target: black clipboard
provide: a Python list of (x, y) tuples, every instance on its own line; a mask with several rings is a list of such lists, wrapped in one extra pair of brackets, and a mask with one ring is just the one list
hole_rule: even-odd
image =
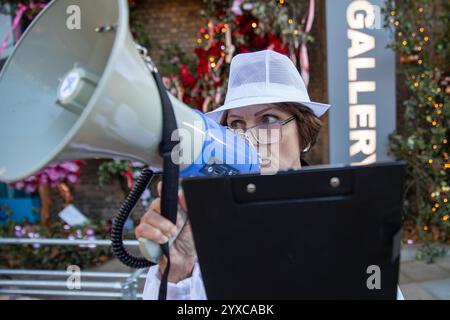
[(201, 271), (208, 299), (396, 299), (401, 240), (405, 162), (399, 161), (359, 166), (324, 166), (308, 167), (293, 171), (280, 172), (275, 175), (264, 175), (250, 174), (221, 177), (206, 177), (186, 178), (182, 183), (185, 194)]

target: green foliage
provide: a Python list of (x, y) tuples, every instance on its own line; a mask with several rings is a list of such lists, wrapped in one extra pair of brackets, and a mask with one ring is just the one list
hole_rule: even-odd
[(170, 43), (164, 47), (164, 54), (160, 57), (161, 72), (163, 75), (167, 75), (176, 74), (180, 72), (180, 65), (184, 65), (188, 66), (188, 71), (192, 74), (194, 74), (197, 68), (198, 63), (196, 57), (194, 53), (187, 53), (181, 49), (177, 43)]
[(139, 20), (136, 18), (132, 18), (130, 22), (131, 23), (130, 28), (136, 42), (142, 46), (147, 47), (147, 49), (150, 45), (150, 40), (147, 32), (145, 29), (145, 25), (143, 21)]
[(417, 251), (416, 258), (418, 260), (423, 260), (427, 262), (428, 263), (433, 263), (437, 257), (444, 257), (447, 253), (448, 249), (436, 243), (431, 243), (426, 246), (424, 246)]
[(8, 15), (15, 15), (20, 5), (26, 6), (26, 10), (24, 13), (27, 18), (31, 20), (39, 13), (44, 5), (50, 2), (50, 0), (42, 0), (38, 1), (34, 0), (0, 0), (0, 13)]
[(390, 136), (390, 150), (396, 157), (407, 161), (406, 192), (406, 200), (405, 205), (406, 219), (414, 222), (418, 235), (424, 246), (419, 255), (429, 260), (443, 252), (435, 246), (440, 242), (449, 242), (450, 186), (449, 176), (450, 162), (449, 158), (450, 148), (450, 112), (448, 95), (450, 91), (449, 44), (450, 27), (449, 22), (450, 5), (448, 1), (409, 0), (401, 1), (388, 0), (385, 12), (385, 25), (392, 30), (395, 37), (390, 46), (398, 55), (401, 64), (399, 68), (403, 74), (405, 81), (402, 85), (407, 87), (408, 97), (404, 102), (404, 111), (402, 127)]
[(150, 46), (150, 40), (148, 31), (145, 28), (145, 23), (141, 19), (138, 14), (138, 10), (140, 6), (144, 1), (129, 1), (130, 17), (130, 29), (135, 41), (142, 46), (149, 48)]
[[(64, 270), (70, 265), (77, 265), (83, 269), (100, 265), (113, 257), (112, 253), (109, 247), (105, 246), (97, 247), (89, 247), (73, 245), (68, 246), (40, 245), (33, 245), (0, 245), (0, 267), (13, 268), (24, 268), (53, 270), (55, 269)], [(95, 238), (102, 239), (108, 238), (109, 232), (109, 226), (107, 222), (103, 222), (90, 220), (83, 226), (70, 227), (61, 221), (55, 222), (48, 227), (40, 225), (31, 225), (27, 223), (17, 224), (10, 219), (7, 224), (0, 226), (0, 238), (38, 238), (89, 239)]]
[(102, 162), (98, 169), (98, 183), (101, 188), (106, 184), (111, 182), (112, 179), (118, 179), (120, 183), (122, 190), (126, 193), (130, 192), (129, 191), (124, 175), (130, 166), (130, 162), (125, 160), (119, 160), (106, 160)]
[(264, 35), (270, 32), (272, 32), (280, 36), (284, 43), (288, 43), (290, 47), (290, 52), (294, 52), (296, 43), (307, 43), (313, 41), (313, 37), (308, 33), (304, 32), (305, 24), (300, 18), (306, 14), (308, 9), (307, 5), (308, 1), (286, 1), (284, 5), (280, 5), (280, 1), (267, 0), (262, 1), (258, 1), (258, 5), (254, 5), (251, 11), (252, 15), (257, 18), (259, 22), (259, 26), (255, 31), (256, 34)]

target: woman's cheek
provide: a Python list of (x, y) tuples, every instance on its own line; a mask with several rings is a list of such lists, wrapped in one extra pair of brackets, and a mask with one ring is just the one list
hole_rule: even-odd
[(288, 169), (292, 167), (293, 158), (292, 153), (289, 149), (284, 146), (283, 145), (280, 149), (279, 160), (279, 170)]
[(291, 127), (290, 130), (286, 130), (286, 134), (281, 139), (279, 156), (280, 160), (280, 169), (284, 169), (299, 168), (300, 166), (300, 143), (298, 131), (296, 127)]

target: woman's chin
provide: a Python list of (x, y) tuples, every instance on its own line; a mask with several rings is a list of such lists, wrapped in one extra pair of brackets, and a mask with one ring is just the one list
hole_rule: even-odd
[(261, 174), (266, 175), (271, 175), (276, 174), (279, 170), (278, 162), (273, 160), (269, 158), (264, 158), (260, 160), (262, 161), (261, 162), (260, 166), (261, 170)]

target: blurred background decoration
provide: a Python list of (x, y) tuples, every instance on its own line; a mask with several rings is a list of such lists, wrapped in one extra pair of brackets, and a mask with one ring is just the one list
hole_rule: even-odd
[(62, 207), (66, 207), (73, 202), (73, 196), (69, 184), (76, 186), (79, 182), (80, 169), (84, 161), (67, 161), (62, 163), (50, 166), (23, 180), (11, 184), (12, 187), (18, 190), (23, 190), (29, 194), (38, 193), (40, 200), (40, 222), (42, 225), (49, 226), (50, 222), (53, 203), (51, 188), (57, 189), (63, 201)]
[[(0, 245), (0, 268), (23, 269), (65, 270), (68, 265), (78, 265), (81, 269), (85, 269), (99, 266), (108, 261), (113, 257), (112, 252), (108, 246), (97, 246), (94, 244), (85, 244), (70, 246), (55, 246), (41, 245), (37, 243), (25, 245)], [(84, 226), (70, 226), (62, 221), (51, 222), (48, 226), (44, 226), (37, 224), (31, 224), (25, 221), (21, 223), (16, 223), (10, 220), (5, 224), (0, 226), (0, 238), (34, 239), (39, 240), (49, 238), (53, 238), (73, 240), (89, 240), (104, 239), (110, 230), (110, 223), (103, 221), (97, 221), (89, 220)]]
[(167, 46), (161, 61), (161, 71), (165, 76), (164, 81), (171, 93), (187, 104), (204, 112), (210, 111), (223, 104), (227, 87), (227, 78), (232, 57), (237, 54), (242, 53), (270, 49), (289, 56), (298, 68), (307, 84), (309, 79), (309, 65), (307, 49), (307, 44), (313, 40), (310, 32), (314, 18), (315, 1), (280, 1), (266, 0), (257, 2), (240, 0), (228, 1), (212, 1), (204, 0), (205, 9), (201, 13), (207, 23), (198, 30), (197, 46), (194, 50), (194, 56), (188, 52), (182, 51), (176, 44)]
[(399, 59), (398, 71), (399, 75), (398, 88), (404, 92), (397, 106), (399, 118), (398, 130), (391, 135), (390, 150), (395, 156), (408, 162), (406, 188), (405, 217), (405, 238), (407, 243), (420, 242), (424, 245), (418, 256), (431, 260), (444, 253), (439, 243), (450, 243), (449, 231), (450, 227), (450, 179), (449, 175), (450, 167), (450, 110), (449, 105), (450, 83), (450, 2), (445, 0), (391, 1), (386, 2), (385, 18), (386, 26), (392, 30), (394, 40), (390, 47), (396, 51)]

